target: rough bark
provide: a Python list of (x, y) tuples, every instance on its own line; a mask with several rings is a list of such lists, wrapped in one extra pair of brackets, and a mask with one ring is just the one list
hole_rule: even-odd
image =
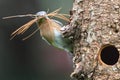
[[(120, 0), (74, 0), (73, 7), (73, 8), (70, 12), (71, 16), (71, 20), (70, 24), (66, 26), (66, 30), (67, 31), (63, 32), (65, 37), (68, 37), (73, 38), (74, 48), (74, 56), (73, 60), (75, 67), (74, 66), (74, 71), (71, 75), (71, 77), (73, 77), (77, 79), (78, 80), (120, 80), (120, 59), (119, 57), (120, 53), (115, 58), (118, 58), (115, 64), (108, 64), (102, 61), (101, 58), (101, 51), (107, 46), (113, 45), (119, 52), (120, 52)], [(109, 54), (109, 52), (105, 54)], [(105, 58), (107, 58), (106, 56)], [(113, 55), (114, 57), (114, 54)]]

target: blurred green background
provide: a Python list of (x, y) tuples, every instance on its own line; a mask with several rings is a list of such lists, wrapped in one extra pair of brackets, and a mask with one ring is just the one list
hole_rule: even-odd
[(72, 8), (72, 6), (73, 0), (0, 0), (0, 44), (0, 80), (49, 80), (71, 80), (69, 76), (73, 69), (72, 68), (72, 62), (71, 58), (68, 53), (65, 52), (57, 49), (49, 45), (42, 40), (40, 35), (39, 32), (39, 31), (34, 35), (30, 38), (24, 41), (22, 41), (23, 38), (28, 35), (36, 29), (38, 27), (35, 25), (33, 25), (25, 34), (17, 36), (12, 40), (10, 40), (10, 34), (19, 27), (27, 22), (31, 20), (31, 18), (16, 18), (12, 19), (2, 20), (2, 17), (7, 16), (15, 15), (20, 14), (24, 14), (33, 13), (33, 14), (39, 11), (43, 10), (47, 11), (49, 8), (49, 12), (50, 12), (58, 8), (62, 7), (62, 8), (61, 12), (70, 14), (69, 13), (69, 12)]

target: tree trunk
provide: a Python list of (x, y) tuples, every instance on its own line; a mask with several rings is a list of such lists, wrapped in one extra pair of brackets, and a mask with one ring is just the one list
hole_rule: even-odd
[(73, 8), (70, 12), (71, 16), (71, 20), (70, 24), (65, 27), (67, 27), (65, 33), (64, 31), (64, 36), (66, 37), (73, 38), (74, 48), (74, 55), (73, 59), (74, 65), (74, 70), (70, 77), (72, 77), (76, 78), (78, 80), (120, 80), (120, 57), (119, 59), (120, 51), (120, 0), (74, 0), (73, 7)]

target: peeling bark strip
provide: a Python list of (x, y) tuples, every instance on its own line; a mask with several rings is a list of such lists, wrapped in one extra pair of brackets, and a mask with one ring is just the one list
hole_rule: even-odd
[[(119, 58), (120, 52), (120, 0), (74, 0), (71, 18), (71, 22), (69, 26), (70, 26), (68, 33), (65, 33), (74, 37), (74, 55), (73, 61), (75, 65), (75, 67), (74, 72), (70, 75), (78, 80), (120, 80), (120, 56)], [(105, 45), (113, 45), (114, 47), (106, 49), (105, 48), (106, 52), (102, 52), (99, 50), (103, 50), (103, 46)], [(108, 63), (113, 62), (115, 63), (111, 65), (110, 65), (103, 61), (107, 59)], [(109, 52), (112, 50), (110, 49), (115, 49), (115, 51)], [(114, 62), (114, 58), (117, 61), (115, 62)]]

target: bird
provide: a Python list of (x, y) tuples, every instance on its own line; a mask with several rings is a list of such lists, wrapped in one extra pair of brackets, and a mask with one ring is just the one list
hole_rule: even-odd
[(49, 44), (55, 47), (66, 51), (72, 53), (73, 51), (72, 52), (73, 48), (72, 41), (70, 39), (66, 38), (63, 37), (61, 31), (62, 26), (63, 28), (63, 24), (59, 21), (54, 19), (50, 19), (47, 15), (48, 14), (44, 11), (41, 11), (39, 12), (35, 15), (41, 16), (45, 16), (43, 18), (38, 20), (37, 23), (37, 24), (40, 29), (40, 33), (42, 37), (43, 41), (44, 40)]
[(22, 40), (24, 40), (30, 37), (36, 32), (39, 30), (40, 30), (40, 34), (43, 40), (48, 43), (48, 44), (53, 46), (57, 48), (65, 51), (71, 53), (73, 53), (73, 47), (72, 40), (71, 40), (68, 38), (63, 37), (62, 35), (63, 35), (61, 31), (61, 29), (63, 26), (63, 25), (60, 21), (53, 19), (49, 18), (52, 17), (56, 17), (62, 19), (66, 21), (70, 21), (69, 20), (68, 18), (64, 16), (66, 14), (61, 14), (57, 12), (61, 9), (58, 9), (48, 14), (47, 13), (46, 11), (41, 11), (37, 12), (34, 16), (33, 14), (21, 15), (14, 16), (4, 17), (4, 19), (18, 17), (23, 17), (30, 16), (34, 17), (34, 19), (28, 22), (16, 30), (11, 34), (12, 38), (12, 39), (17, 35), (22, 34), (34, 23), (36, 23), (38, 27), (38, 29), (37, 29), (31, 34), (25, 38)]

